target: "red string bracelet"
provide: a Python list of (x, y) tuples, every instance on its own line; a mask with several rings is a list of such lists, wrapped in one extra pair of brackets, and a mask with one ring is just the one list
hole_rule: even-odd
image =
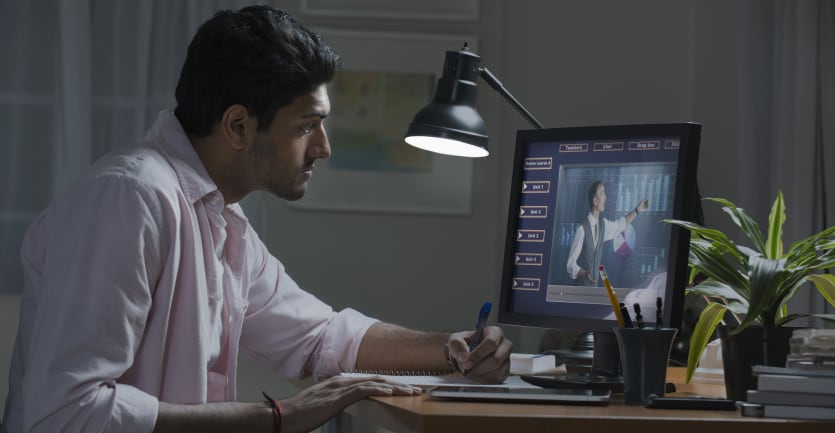
[(269, 396), (262, 390), (262, 393), (266, 400), (265, 402), (272, 410), (274, 418), (272, 433), (280, 433), (282, 425), (282, 409), (280, 404), (278, 400), (276, 400)]

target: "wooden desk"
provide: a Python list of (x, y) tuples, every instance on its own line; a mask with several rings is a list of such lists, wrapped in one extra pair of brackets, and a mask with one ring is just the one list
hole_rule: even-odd
[[(570, 433), (576, 432), (707, 433), (733, 433), (744, 432), (771, 433), (831, 431), (835, 423), (827, 422), (744, 417), (737, 411), (716, 411), (649, 409), (639, 405), (625, 405), (621, 395), (615, 395), (609, 406), (582, 406), (545, 404), (485, 403), (429, 400), (425, 395), (414, 397), (377, 397), (360, 401), (346, 409), (346, 414), (362, 424), (377, 426), (395, 432), (509, 432), (513, 433), (550, 432)], [(676, 383), (678, 392), (671, 395), (724, 397), (723, 385), (695, 384), (686, 385), (683, 380), (684, 368), (671, 368), (667, 380)], [(339, 424), (342, 431), (350, 431), (350, 424), (344, 418)]]

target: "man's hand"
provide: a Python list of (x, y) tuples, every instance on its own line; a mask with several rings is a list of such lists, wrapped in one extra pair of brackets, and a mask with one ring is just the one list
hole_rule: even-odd
[(647, 211), (649, 207), (648, 204), (648, 199), (644, 198), (646, 199), (641, 200), (636, 207), (636, 210), (641, 213), (643, 213)]
[(466, 372), (468, 377), (480, 382), (491, 383), (501, 383), (509, 376), (510, 354), (512, 350), (512, 343), (504, 337), (502, 329), (493, 325), (484, 329), (482, 340), (472, 352), (468, 350), (474, 336), (474, 331), (463, 331), (449, 335), (446, 345), (450, 358), (454, 360), (462, 371)]
[[(312, 386), (291, 397), (280, 399), (282, 410), (282, 433), (309, 432), (336, 415), (347, 406), (367, 396), (416, 395), (420, 394), (421, 390), (412, 386), (384, 381), (382, 378), (356, 378), (334, 377)], [(160, 402), (154, 433), (165, 433), (172, 432), (183, 433), (198, 432), (205, 433), (239, 431), (265, 432), (272, 428), (274, 414), (264, 403), (241, 403), (235, 402), (196, 404), (176, 404)]]
[(581, 270), (577, 272), (577, 276), (583, 278), (585, 278), (594, 285), (598, 284), (596, 283), (597, 279), (592, 277), (592, 273), (586, 270), (582, 269)]
[(286, 433), (305, 432), (311, 431), (336, 415), (346, 407), (355, 402), (369, 396), (416, 395), (421, 394), (421, 389), (413, 386), (386, 381), (381, 378), (349, 378), (337, 376), (325, 380), (303, 390), (294, 396), (279, 400), (283, 410), (282, 423), (282, 432)]

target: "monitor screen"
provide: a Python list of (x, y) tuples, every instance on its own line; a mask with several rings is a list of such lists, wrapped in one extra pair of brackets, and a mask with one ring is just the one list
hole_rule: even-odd
[(656, 324), (657, 298), (662, 300), (661, 325), (679, 327), (688, 272), (687, 263), (689, 232), (661, 221), (667, 217), (693, 221), (698, 202), (695, 178), (701, 125), (690, 123), (675, 124), (629, 125), (523, 130), (517, 134), (498, 322), (527, 326), (586, 331), (611, 331), (617, 324), (612, 304), (600, 276), (599, 265), (603, 265), (618, 300), (626, 304), (634, 321), (633, 303), (640, 304), (644, 322), (651, 327)]

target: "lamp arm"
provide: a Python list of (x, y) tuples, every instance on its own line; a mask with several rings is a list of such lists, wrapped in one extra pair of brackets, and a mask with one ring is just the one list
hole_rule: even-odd
[(544, 129), (544, 127), (528, 110), (524, 108), (520, 102), (518, 102), (494, 75), (485, 67), (479, 68), (480, 76), (495, 90), (500, 94), (521, 114), (534, 126), (539, 129)]

